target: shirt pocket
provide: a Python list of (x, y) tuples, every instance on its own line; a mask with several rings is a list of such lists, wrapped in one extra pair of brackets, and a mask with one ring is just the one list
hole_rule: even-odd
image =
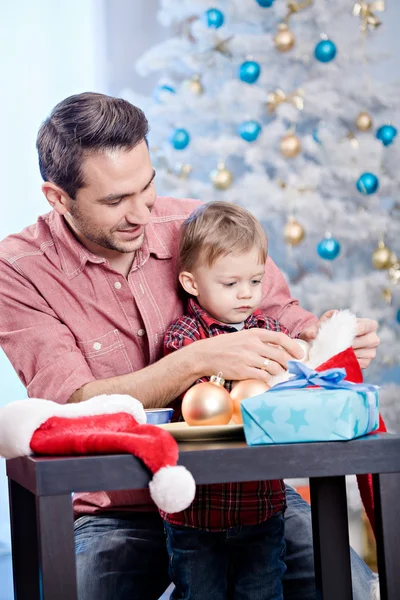
[(133, 371), (132, 365), (125, 348), (122, 338), (118, 329), (114, 329), (102, 335), (86, 341), (81, 340), (77, 340), (77, 345), (88, 364), (95, 378), (102, 379), (126, 374)]

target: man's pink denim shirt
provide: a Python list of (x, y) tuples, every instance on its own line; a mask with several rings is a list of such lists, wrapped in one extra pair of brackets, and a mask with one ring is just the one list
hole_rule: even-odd
[[(134, 261), (127, 278), (111, 269), (106, 260), (89, 252), (71, 233), (63, 217), (53, 211), (39, 218), (37, 222), (20, 233), (8, 237), (0, 243), (0, 343), (30, 396), (66, 403), (72, 394), (85, 384), (96, 379), (109, 378), (138, 370), (161, 358), (164, 334), (170, 323), (184, 312), (177, 284), (177, 256), (180, 224), (200, 203), (194, 200), (182, 200), (166, 197), (158, 197), (146, 230), (146, 238)], [(291, 297), (284, 278), (272, 260), (268, 257), (263, 286), (264, 294), (261, 308), (265, 314), (282, 322), (294, 336), (316, 318), (301, 308)], [(80, 513), (96, 512), (100, 510), (127, 510), (148, 509), (148, 490), (141, 492), (104, 492), (76, 495), (75, 510)]]

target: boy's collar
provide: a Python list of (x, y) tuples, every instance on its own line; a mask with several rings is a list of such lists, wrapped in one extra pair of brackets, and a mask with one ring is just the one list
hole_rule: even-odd
[[(213, 328), (219, 329), (223, 329), (231, 331), (237, 329), (232, 325), (223, 323), (208, 314), (198, 303), (193, 297), (190, 297), (188, 303), (188, 315), (197, 320), (200, 321), (206, 331), (211, 332)], [(257, 310), (247, 318), (244, 324), (244, 329), (250, 326), (256, 327), (261, 324), (261, 326), (265, 325), (265, 319), (260, 311)]]

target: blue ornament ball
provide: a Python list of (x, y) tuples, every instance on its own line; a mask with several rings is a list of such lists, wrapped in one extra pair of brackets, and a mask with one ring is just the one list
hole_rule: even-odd
[(162, 103), (165, 98), (169, 95), (171, 94), (175, 94), (176, 90), (170, 85), (166, 84), (162, 84), (164, 85), (159, 85), (154, 89), (153, 94), (153, 98), (156, 102), (161, 103)]
[(392, 125), (387, 124), (379, 127), (376, 134), (376, 138), (382, 142), (384, 146), (388, 146), (392, 144), (394, 140), (398, 133), (396, 128)]
[(361, 175), (356, 184), (357, 190), (364, 195), (370, 195), (374, 193), (378, 190), (379, 186), (379, 181), (378, 177), (371, 173), (367, 172)]
[(397, 322), (400, 323), (400, 308), (397, 312), (396, 317)]
[(258, 122), (253, 120), (248, 120), (250, 121), (245, 121), (240, 124), (238, 128), (238, 132), (242, 139), (248, 142), (254, 142), (258, 137), (261, 132), (262, 128)]
[(275, 0), (256, 0), (257, 4), (264, 8), (269, 7), (271, 7), (274, 3)]
[(317, 247), (317, 251), (319, 256), (323, 259), (332, 261), (332, 260), (336, 259), (340, 252), (341, 248), (339, 242), (334, 238), (326, 237), (320, 241)]
[(316, 46), (314, 51), (314, 55), (317, 60), (323, 63), (327, 63), (332, 61), (335, 57), (337, 53), (337, 48), (335, 44), (330, 40), (321, 40)]
[(261, 68), (259, 64), (252, 60), (247, 60), (240, 65), (239, 70), (239, 76), (240, 80), (249, 84), (253, 84), (257, 81), (259, 77), (261, 72)]
[(205, 12), (203, 16), (203, 20), (207, 27), (217, 29), (221, 27), (224, 23), (225, 18), (223, 12), (216, 8), (210, 8)]
[(169, 141), (173, 147), (177, 150), (181, 150), (185, 149), (188, 145), (190, 141), (190, 136), (186, 129), (181, 128), (177, 128), (172, 131), (169, 137)]

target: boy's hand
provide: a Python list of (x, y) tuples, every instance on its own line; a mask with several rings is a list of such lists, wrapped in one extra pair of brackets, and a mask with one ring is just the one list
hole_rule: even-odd
[(268, 383), (271, 377), (287, 369), (288, 360), (303, 358), (303, 351), (296, 341), (290, 338), (284, 333), (260, 329), (251, 329), (227, 335), (221, 335), (196, 342), (191, 346), (197, 350), (198, 368), (202, 371), (201, 375), (209, 376), (221, 372), (225, 380), (259, 379)]
[[(367, 368), (372, 360), (376, 357), (376, 350), (380, 343), (380, 340), (377, 334), (378, 323), (374, 320), (363, 318), (357, 318), (356, 336), (353, 342), (353, 347), (360, 366), (363, 369)], [(309, 327), (302, 332), (299, 337), (306, 341), (312, 341), (316, 337), (318, 330), (322, 323), (333, 316), (337, 311), (331, 310), (323, 314), (317, 323)]]

